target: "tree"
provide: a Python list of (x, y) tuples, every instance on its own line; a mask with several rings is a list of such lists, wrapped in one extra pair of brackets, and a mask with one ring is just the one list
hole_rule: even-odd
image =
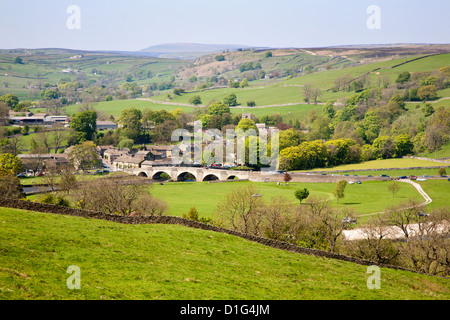
[(341, 180), (337, 183), (335, 188), (333, 192), (333, 194), (337, 201), (337, 205), (339, 203), (339, 199), (345, 198), (344, 197), (344, 192), (346, 187), (348, 183), (345, 179)]
[(14, 155), (9, 153), (2, 153), (4, 154), (0, 154), (0, 170), (4, 170), (12, 174), (16, 174), (22, 171), (23, 169), (23, 165), (21, 159)]
[(189, 82), (194, 83), (192, 82), (197, 82), (198, 80), (197, 76), (193, 75), (191, 75), (188, 79)]
[(221, 54), (219, 56), (218, 54), (215, 58), (216, 61), (224, 61), (225, 60), (225, 56)]
[(92, 110), (85, 110), (87, 111), (80, 112), (74, 115), (70, 123), (70, 127), (75, 131), (75, 140), (77, 144), (84, 141), (91, 141), (94, 139), (96, 132), (97, 113)]
[(1, 169), (0, 167), (0, 198), (5, 199), (20, 199), (24, 197), (21, 184), (19, 178), (9, 170)]
[(447, 141), (447, 137), (445, 133), (446, 131), (445, 127), (437, 123), (438, 124), (433, 124), (427, 127), (425, 131), (425, 142), (428, 149), (435, 152), (435, 160), (437, 157), (437, 150), (441, 148), (445, 143)]
[(269, 58), (273, 56), (272, 52), (268, 51), (265, 53), (265, 58)]
[(195, 95), (190, 98), (189, 98), (188, 102), (194, 105), (198, 105), (202, 104), (202, 101), (200, 96), (199, 95)]
[(296, 198), (300, 201), (300, 205), (302, 202), (302, 201), (309, 197), (309, 190), (306, 188), (302, 189), (296, 190), (294, 194)]
[(396, 182), (394, 182), (388, 186), (388, 190), (392, 193), (393, 198), (394, 198), (396, 193), (400, 190), (400, 185)]
[(263, 202), (261, 198), (258, 194), (257, 189), (252, 186), (238, 188), (225, 196), (227, 197), (218, 204), (217, 210), (221, 219), (225, 226), (237, 231), (256, 235), (260, 233), (261, 218), (261, 214), (263, 206)]
[(235, 129), (236, 130), (242, 129), (244, 132), (251, 129), (258, 130), (254, 121), (248, 118), (244, 118), (242, 119), (241, 119)]
[(446, 168), (442, 167), (438, 169), (438, 175), (443, 176), (447, 175), (447, 173)]
[(211, 115), (215, 115), (222, 116), (227, 113), (230, 113), (230, 109), (228, 105), (225, 104), (218, 101), (216, 101), (212, 103), (211, 104), (207, 109), (207, 114)]
[(236, 106), (238, 105), (237, 100), (237, 98), (235, 94), (233, 93), (231, 93), (224, 97), (224, 103), (229, 106)]
[(197, 210), (194, 206), (190, 208), (187, 214), (183, 214), (183, 218), (190, 219), (190, 220), (199, 221), (199, 215)]
[(427, 85), (419, 88), (417, 94), (420, 100), (425, 101), (435, 99), (437, 96), (437, 90), (436, 86), (432, 85)]
[(142, 112), (140, 109), (132, 108), (122, 110), (122, 111), (118, 120), (119, 124), (123, 126), (122, 133), (126, 138), (135, 140), (135, 141), (140, 139), (142, 134)]
[(396, 81), (396, 83), (402, 84), (406, 82), (410, 79), (411, 75), (409, 72), (405, 71), (405, 72), (400, 73), (397, 78)]
[(70, 151), (68, 155), (69, 160), (71, 161), (73, 166), (78, 169), (82, 169), (82, 170), (95, 168), (99, 166), (101, 162), (97, 155), (96, 149), (96, 145), (91, 141), (86, 141), (73, 147)]
[(0, 101), (0, 125), (2, 126), (7, 124), (9, 119), (9, 115), (10, 107), (4, 102)]
[(248, 87), (249, 85), (248, 80), (249, 79), (245, 78), (240, 82), (240, 86), (241, 88)]
[(0, 97), (0, 101), (2, 101), (6, 103), (11, 109), (15, 109), (19, 102), (19, 100), (17, 96), (12, 94), (5, 94)]

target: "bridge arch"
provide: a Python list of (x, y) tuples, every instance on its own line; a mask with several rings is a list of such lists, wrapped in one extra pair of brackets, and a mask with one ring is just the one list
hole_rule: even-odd
[(140, 177), (146, 177), (144, 178), (148, 177), (147, 173), (145, 172), (141, 172), (137, 175)]
[(227, 177), (227, 180), (231, 180), (240, 179), (235, 175), (231, 175)]
[(189, 180), (197, 181), (197, 177), (192, 173), (188, 171), (183, 171), (177, 175), (177, 181), (191, 181)]
[(203, 181), (211, 181), (220, 180), (218, 176), (214, 174), (207, 174), (203, 179)]
[(166, 180), (160, 175), (164, 174), (169, 176), (169, 180), (170, 178), (170, 174), (168, 172), (162, 171), (155, 171), (152, 176), (152, 179), (155, 180)]

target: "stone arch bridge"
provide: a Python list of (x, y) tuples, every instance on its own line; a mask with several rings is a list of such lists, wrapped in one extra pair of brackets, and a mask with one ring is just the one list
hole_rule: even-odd
[[(184, 167), (164, 166), (158, 167), (142, 166), (144, 167), (126, 169), (123, 171), (139, 176), (156, 180), (160, 179), (163, 173), (167, 174), (172, 181), (182, 181), (191, 180), (199, 182), (206, 181), (227, 181), (236, 179), (253, 181), (254, 182), (283, 182), (284, 175), (277, 172), (258, 172), (234, 170), (215, 169), (196, 167)], [(372, 181), (376, 180), (381, 181), (391, 180), (392, 178), (364, 176), (346, 176), (330, 174), (326, 175), (321, 174), (303, 173), (291, 173), (291, 182), (331, 183), (336, 183), (343, 179), (356, 182), (357, 180), (366, 181)]]
[(220, 181), (239, 179), (250, 179), (251, 172), (245, 171), (216, 169), (193, 167), (143, 167), (141, 168), (135, 168), (126, 170), (127, 172), (131, 172), (135, 175), (152, 179), (157, 180), (161, 178), (161, 174), (165, 173), (170, 177), (172, 181), (183, 181), (188, 180), (203, 181), (207, 181), (222, 180)]

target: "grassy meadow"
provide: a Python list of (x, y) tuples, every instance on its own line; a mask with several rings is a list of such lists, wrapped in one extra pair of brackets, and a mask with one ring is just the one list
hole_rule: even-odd
[[(0, 253), (0, 300), (170, 300), (301, 300), (305, 299), (340, 300), (352, 299), (367, 300), (433, 300), (450, 298), (449, 280), (403, 271), (381, 268), (381, 290), (371, 290), (367, 289), (367, 267), (347, 262), (293, 253), (268, 247), (229, 235), (171, 225), (125, 225), (99, 220), (39, 213), (0, 207)], [(67, 289), (67, 268), (73, 265), (80, 267), (80, 290)]]
[[(227, 194), (235, 191), (237, 187), (254, 186), (267, 203), (272, 197), (284, 196), (291, 204), (301, 205), (294, 195), (295, 190), (306, 188), (310, 191), (310, 196), (320, 197), (328, 200), (332, 206), (343, 206), (353, 208), (357, 215), (362, 215), (384, 211), (388, 206), (405, 201), (412, 198), (422, 202), (423, 198), (419, 194), (411, 185), (404, 184), (394, 199), (388, 189), (390, 182), (376, 181), (364, 182), (360, 184), (348, 184), (345, 190), (345, 198), (340, 200), (338, 205), (332, 193), (337, 184), (331, 183), (289, 183), (287, 186), (283, 184), (279, 185), (273, 182), (269, 183), (261, 183), (241, 181), (237, 182), (211, 183), (205, 182), (172, 182), (163, 185), (155, 184), (150, 187), (150, 191), (154, 196), (167, 202), (169, 207), (167, 214), (177, 216), (181, 216), (187, 213), (192, 206), (196, 207), (200, 217), (208, 217), (213, 219), (217, 218), (217, 204), (225, 199)], [(348, 177), (347, 181), (356, 181), (356, 178)]]

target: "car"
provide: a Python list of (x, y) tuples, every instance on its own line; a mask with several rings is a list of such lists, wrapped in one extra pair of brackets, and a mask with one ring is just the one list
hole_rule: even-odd
[(27, 177), (26, 174), (22, 173), (18, 174), (17, 173), (17, 177), (22, 178)]
[(384, 177), (390, 178), (389, 177), (389, 176), (385, 174), (383, 174), (379, 176)]
[(427, 179), (423, 178), (418, 178), (415, 180), (420, 181), (427, 181)]
[(368, 175), (367, 177), (374, 177), (372, 175)]
[(407, 179), (407, 176), (400, 176), (399, 179)]
[(418, 216), (425, 217), (429, 215), (429, 214), (422, 212), (420, 212), (419, 211)]
[(347, 217), (343, 219), (342, 222), (343, 223), (351, 223), (353, 224), (357, 222), (357, 220), (353, 218)]
[(417, 176), (411, 175), (410, 174), (409, 179), (414, 180), (418, 179), (417, 178)]
[(38, 177), (44, 176), (45, 175), (41, 172), (40, 172), (35, 175)]
[(424, 174), (426, 175), (423, 175), (424, 178), (429, 178), (431, 176)]
[(357, 181), (357, 184), (361, 184), (361, 181)]
[(450, 182), (450, 178), (446, 179)]
[(354, 182), (352, 181), (347, 182), (350, 184), (354, 184)]

